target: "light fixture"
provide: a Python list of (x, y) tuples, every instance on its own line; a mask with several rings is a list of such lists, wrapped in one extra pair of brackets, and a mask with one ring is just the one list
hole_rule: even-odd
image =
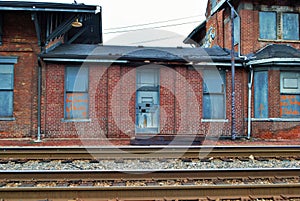
[(77, 17), (76, 19), (73, 23), (72, 21), (72, 27), (78, 27), (76, 28), (82, 27), (82, 23), (80, 22), (79, 21)]

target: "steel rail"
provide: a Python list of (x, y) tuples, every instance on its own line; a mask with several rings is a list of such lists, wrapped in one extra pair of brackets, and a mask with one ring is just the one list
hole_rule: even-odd
[(100, 159), (115, 158), (194, 158), (217, 157), (248, 157), (251, 155), (258, 157), (300, 157), (300, 146), (214, 146), (192, 146), (188, 147), (182, 146), (169, 146), (165, 147), (161, 146), (123, 146), (107, 147), (102, 147), (4, 147), (0, 148), (0, 159), (9, 159), (13, 158), (18, 159), (69, 159), (67, 158), (76, 159), (91, 159), (95, 158)]
[[(229, 196), (233, 197), (262, 196), (268, 195), (272, 196), (291, 195), (299, 195), (300, 189), (300, 182), (296, 183), (268, 184), (252, 184), (232, 185), (228, 184), (204, 185), (197, 185), (193, 184), (185, 185), (161, 185), (158, 183), (153, 186), (111, 186), (107, 187), (91, 186), (61, 187), (0, 187), (0, 198), (4, 200), (36, 200), (49, 199), (54, 201), (63, 200), (75, 200), (73, 199), (85, 200), (94, 199), (109, 200), (113, 199), (118, 200), (173, 200), (197, 198), (210, 196), (215, 197), (220, 197)], [(294, 169), (253, 169), (195, 170), (158, 170), (154, 172), (150, 172), (143, 170), (121, 172), (113, 171), (19, 171), (1, 171), (0, 176), (7, 181), (13, 180), (16, 181), (58, 181), (81, 180), (91, 181), (100, 180), (116, 180), (120, 181), (135, 180), (155, 180), (186, 179), (184, 178), (195, 179), (246, 178), (253, 177), (258, 178), (263, 177), (267, 178), (280, 177), (295, 177), (299, 179), (300, 169)]]
[(15, 170), (0, 170), (0, 178), (8, 180), (27, 180), (29, 181), (33, 179), (37, 181), (42, 180), (83, 180), (117, 180), (126, 179), (135, 180), (139, 179), (143, 180), (156, 179), (156, 180), (163, 179), (177, 179), (184, 178), (182, 179), (190, 178), (188, 179), (222, 178), (246, 178), (252, 177), (256, 178), (283, 177), (300, 177), (300, 168), (236, 168), (232, 169), (199, 169), (195, 170), (183, 169), (173, 169), (161, 170), (157, 169), (145, 170), (137, 169), (139, 170), (120, 170), (118, 171), (114, 170), (108, 171), (110, 170), (21, 170), (23, 171)]

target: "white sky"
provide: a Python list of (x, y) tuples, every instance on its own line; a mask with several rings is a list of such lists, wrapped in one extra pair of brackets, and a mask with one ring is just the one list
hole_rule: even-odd
[[(185, 46), (182, 42), (187, 35), (205, 19), (205, 13), (207, 2), (207, 0), (128, 0), (76, 0), (78, 3), (82, 3), (90, 5), (100, 5), (102, 8), (103, 34), (104, 44), (109, 45), (128, 45), (161, 46)], [(57, 0), (32, 0), (30, 1), (49, 2), (57, 2)], [(73, 3), (74, 0), (61, 0), (60, 3)], [(126, 26), (133, 26), (133, 27), (122, 28), (118, 29), (110, 29), (113, 28), (125, 27)], [(135, 29), (142, 29), (138, 31), (122, 32)], [(132, 25), (149, 24), (142, 26), (134, 26)], [(181, 24), (183, 25), (171, 26), (175, 24)], [(177, 20), (180, 18), (184, 18), (186, 19)], [(155, 23), (163, 21), (163, 23)], [(113, 32), (120, 32), (118, 33), (111, 33)]]

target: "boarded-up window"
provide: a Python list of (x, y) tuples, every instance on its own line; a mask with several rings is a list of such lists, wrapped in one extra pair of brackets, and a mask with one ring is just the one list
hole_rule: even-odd
[(275, 40), (279, 39), (288, 40), (299, 40), (299, 14), (297, 13), (267, 12), (259, 12), (259, 34), (260, 39), (264, 39)]
[(13, 115), (13, 99), (14, 79), (14, 75), (13, 70), (14, 72), (14, 67), (13, 65), (5, 64), (0, 64), (0, 117), (12, 117)]
[(259, 35), (260, 39), (270, 39), (274, 40), (277, 39), (277, 32), (276, 17), (276, 13), (274, 12), (259, 12)]
[(299, 40), (299, 16), (298, 14), (290, 13), (283, 13), (282, 18), (283, 16), (283, 21), (282, 19), (283, 25), (282, 23), (283, 29), (283, 39), (288, 40)]
[(88, 103), (89, 105), (88, 96), (88, 68), (78, 67), (67, 67), (65, 73), (66, 71), (65, 78), (65, 91), (66, 89), (65, 98), (65, 118), (68, 119), (87, 119), (88, 117)]
[(240, 41), (240, 21), (238, 16), (237, 15), (234, 19), (234, 44), (238, 44)]
[(268, 118), (268, 71), (259, 71), (254, 73), (254, 112), (255, 118)]
[(280, 98), (280, 111), (281, 117), (288, 118), (299, 118), (300, 116), (300, 72), (281, 72), (280, 77), (280, 93), (281, 91)]
[(203, 73), (203, 118), (206, 119), (224, 119), (226, 118), (225, 113), (225, 71), (221, 70), (222, 71), (214, 70), (204, 70)]

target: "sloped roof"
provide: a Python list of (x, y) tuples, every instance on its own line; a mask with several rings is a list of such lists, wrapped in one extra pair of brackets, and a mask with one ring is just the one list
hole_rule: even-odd
[(300, 58), (300, 50), (293, 48), (292, 46), (279, 44), (270, 44), (263, 48), (253, 55), (252, 59), (258, 60), (259, 59), (279, 58)]
[[(185, 62), (183, 63), (194, 61), (230, 61), (230, 53), (223, 49), (218, 46), (211, 48), (203, 48), (163, 47), (145, 47), (141, 46), (137, 47), (129, 46), (107, 46), (97, 45), (75, 44), (68, 45), (62, 45), (49, 52), (39, 55), (43, 58), (53, 58), (50, 60), (55, 61), (55, 58), (76, 59), (94, 58), (101, 59), (123, 59), (134, 61), (144, 60), (155, 61), (162, 61)], [(235, 59), (238, 61), (241, 59), (237, 58)]]

